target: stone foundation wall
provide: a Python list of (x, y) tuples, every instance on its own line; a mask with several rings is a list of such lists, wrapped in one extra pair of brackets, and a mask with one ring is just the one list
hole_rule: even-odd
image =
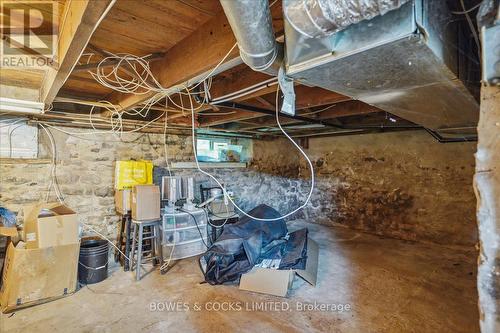
[[(476, 200), (473, 192), (474, 156), (477, 143), (458, 143), (440, 144), (423, 131), (309, 139), (309, 149), (305, 150), (313, 162), (316, 175), (316, 186), (310, 202), (305, 209), (296, 215), (313, 223), (343, 226), (381, 235), (408, 240), (426, 241), (449, 245), (474, 245), (477, 241), (477, 229), (475, 219)], [(263, 157), (254, 161), (254, 167), (272, 174), (278, 174), (283, 170), (291, 177), (285, 196), (290, 204), (289, 210), (304, 201), (310, 187), (308, 165), (289, 142), (281, 140), (279, 145), (259, 141), (254, 144), (254, 152)], [(284, 153), (296, 155), (297, 160), (287, 162), (285, 166), (266, 163), (266, 156)], [(270, 197), (279, 184), (271, 184)]]
[[(477, 239), (475, 219), (475, 200), (472, 185), (475, 143), (439, 144), (424, 132), (396, 133), (311, 139), (307, 151), (315, 164), (316, 186), (311, 201), (304, 210), (292, 216), (314, 223), (343, 226), (381, 235), (410, 240), (427, 241), (450, 245), (473, 245)], [(116, 234), (118, 218), (114, 210), (113, 186), (114, 160), (134, 158), (153, 160), (155, 165), (164, 168), (163, 135), (132, 134), (122, 142), (112, 135), (87, 136), (82, 134), (77, 138), (52, 130), (56, 140), (58, 162), (57, 167), (58, 180), (67, 204), (78, 212), (80, 220), (110, 236)], [(287, 139), (269, 141), (255, 140), (253, 146), (253, 160), (247, 169), (210, 169), (234, 194), (245, 211), (263, 202), (284, 214), (298, 207), (304, 200), (310, 188), (309, 171), (304, 160)], [(51, 164), (21, 163), (17, 162), (0, 164), (0, 204), (16, 211), (24, 204), (45, 198)], [(192, 161), (191, 137), (169, 136), (167, 141), (170, 161)], [(195, 170), (174, 170), (174, 174), (194, 174), (198, 182), (216, 184)], [(50, 147), (47, 138), (40, 132), (40, 157), (49, 157)], [(73, 133), (79, 130), (65, 128)]]
[[(90, 224), (99, 231), (110, 236), (114, 235), (117, 231), (118, 217), (115, 213), (114, 202), (114, 160), (139, 159), (153, 160), (155, 165), (165, 165), (163, 142), (163, 135), (149, 134), (130, 134), (125, 136), (123, 142), (113, 135), (88, 135), (80, 134), (76, 137), (67, 135), (56, 130), (51, 130), (55, 139), (57, 151), (57, 179), (64, 197), (65, 202), (78, 213), (80, 221)], [(15, 211), (19, 211), (22, 205), (45, 199), (50, 178), (51, 164), (47, 161), (41, 164), (37, 163), (22, 163), (17, 160), (15, 163), (0, 163), (0, 204)], [(168, 140), (169, 146), (169, 156), (175, 161), (188, 161), (193, 157), (190, 142), (190, 137), (169, 136)], [(39, 139), (40, 145), (39, 158), (50, 158), (50, 143), (44, 132), (40, 130)], [(78, 133), (90, 131), (70, 128), (62, 128), (66, 131)], [(53, 190), (49, 199), (56, 201)]]
[[(51, 130), (55, 139), (57, 151), (57, 179), (66, 204), (77, 212), (81, 222), (89, 224), (92, 228), (112, 238), (116, 235), (119, 218), (115, 213), (114, 200), (114, 164), (115, 160), (140, 159), (152, 160), (154, 165), (161, 168), (166, 166), (162, 134), (134, 134), (126, 135), (122, 142), (113, 135), (83, 135), (90, 130), (81, 130), (70, 128), (61, 128), (65, 131), (76, 134), (72, 136), (55, 130)], [(26, 162), (18, 160), (0, 163), (0, 204), (19, 213), (19, 220), (22, 224), (22, 206), (45, 199), (50, 178), (51, 165), (49, 160), (51, 156), (50, 142), (43, 131), (40, 131), (39, 160)], [(224, 184), (237, 195), (238, 202), (244, 210), (248, 210), (260, 203), (266, 203), (286, 213), (289, 206), (294, 204), (295, 196), (287, 195), (291, 181), (285, 177), (280, 177), (264, 172), (260, 172), (257, 167), (240, 169), (208, 169)], [(167, 138), (169, 160), (173, 162), (181, 162), (193, 161), (191, 137), (176, 136), (172, 135)], [(208, 177), (194, 169), (173, 170), (173, 175), (187, 175), (194, 176), (198, 184), (215, 185)], [(270, 185), (277, 189), (272, 196), (268, 195)], [(52, 190), (50, 197), (51, 202), (57, 200)], [(287, 158), (294, 159), (293, 153)], [(277, 155), (273, 160), (281, 160)], [(286, 159), (282, 155), (281, 162)]]

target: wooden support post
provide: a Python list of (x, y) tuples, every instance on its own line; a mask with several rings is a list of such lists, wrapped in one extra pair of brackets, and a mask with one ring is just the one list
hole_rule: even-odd
[(80, 0), (68, 2), (65, 6), (64, 19), (60, 29), (58, 45), (58, 59), (59, 67), (57, 70), (53, 69), (49, 69), (46, 74), (41, 89), (41, 100), (47, 105), (51, 104), (70, 75), (72, 70), (76, 65), (81, 55), (98, 25), (117, 0), (102, 0), (96, 1)]
[(486, 333), (500, 332), (500, 207), (500, 87), (483, 87), (481, 94), (480, 118), (478, 126), (478, 146), (476, 156), (476, 171), (474, 179), (474, 184), (477, 201), (477, 215), (479, 232), (480, 250), (478, 265), (478, 279), (477, 283), (479, 296), (480, 320), (481, 332)]

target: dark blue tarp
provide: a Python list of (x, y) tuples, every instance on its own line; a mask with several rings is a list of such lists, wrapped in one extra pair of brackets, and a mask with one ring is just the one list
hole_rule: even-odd
[(283, 263), (279, 265), (280, 269), (297, 268), (305, 268), (306, 253), (307, 229), (300, 230), (287, 236), (288, 231), (285, 222), (277, 211), (267, 205), (260, 205), (250, 211), (249, 215), (264, 219), (278, 218), (277, 220), (268, 222), (260, 221), (244, 216), (237, 223), (226, 225), (221, 235), (217, 240), (200, 258), (200, 265), (205, 277), (205, 281), (213, 285), (237, 281), (243, 273), (250, 271), (254, 265), (259, 263), (264, 259), (282, 259)]
[(3, 224), (4, 227), (12, 227), (16, 226), (16, 215), (11, 211), (3, 207), (0, 207), (0, 224)]

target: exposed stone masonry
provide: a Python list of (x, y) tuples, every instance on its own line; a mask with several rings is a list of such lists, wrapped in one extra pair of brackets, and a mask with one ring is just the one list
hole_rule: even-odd
[[(305, 209), (293, 217), (306, 218), (307, 222), (344, 226), (381, 235), (410, 240), (427, 241), (451, 245), (472, 245), (476, 243), (475, 200), (472, 188), (474, 143), (440, 145), (423, 132), (399, 133), (310, 139), (308, 152), (314, 162), (317, 181), (311, 201)], [(135, 134), (125, 137), (126, 144), (111, 135), (73, 137), (53, 130), (58, 151), (57, 175), (60, 186), (68, 205), (77, 211), (81, 220), (110, 236), (116, 234), (118, 218), (114, 209), (114, 161), (122, 159), (151, 159), (156, 166), (164, 167), (163, 136)], [(239, 204), (246, 210), (262, 203), (268, 204), (284, 214), (300, 206), (310, 189), (309, 170), (304, 160), (289, 142), (283, 139), (271, 141), (254, 140), (252, 161), (247, 169), (209, 169), (234, 193)], [(13, 164), (3, 163), (0, 167), (0, 204), (17, 211), (21, 206), (44, 198), (49, 180), (50, 164), (17, 163)], [(193, 161), (190, 137), (169, 136), (167, 141), (170, 161)], [(183, 171), (175, 170), (175, 174), (195, 175), (198, 182), (211, 183), (209, 178), (192, 169)], [(49, 157), (50, 148), (45, 136), (40, 134), (40, 157)]]

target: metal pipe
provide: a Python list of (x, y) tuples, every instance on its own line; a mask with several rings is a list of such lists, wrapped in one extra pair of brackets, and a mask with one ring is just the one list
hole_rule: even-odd
[(317, 38), (326, 37), (346, 28), (363, 20), (367, 20), (379, 15), (383, 15), (387, 12), (398, 8), (410, 0), (303, 0), (283, 0), (284, 15), (288, 22), (300, 33), (310, 38)]
[(430, 135), (440, 143), (456, 143), (471, 142), (475, 142), (478, 140), (477, 136), (465, 137), (467, 136), (461, 137), (459, 137), (449, 138), (441, 136), (439, 133), (428, 128), (424, 128)]
[(265, 72), (269, 74), (276, 75), (283, 59), (283, 45), (276, 42), (272, 25), (272, 19), (268, 0), (219, 0), (222, 6), (237, 41), (240, 52), (241, 59), (250, 67), (254, 70)]

